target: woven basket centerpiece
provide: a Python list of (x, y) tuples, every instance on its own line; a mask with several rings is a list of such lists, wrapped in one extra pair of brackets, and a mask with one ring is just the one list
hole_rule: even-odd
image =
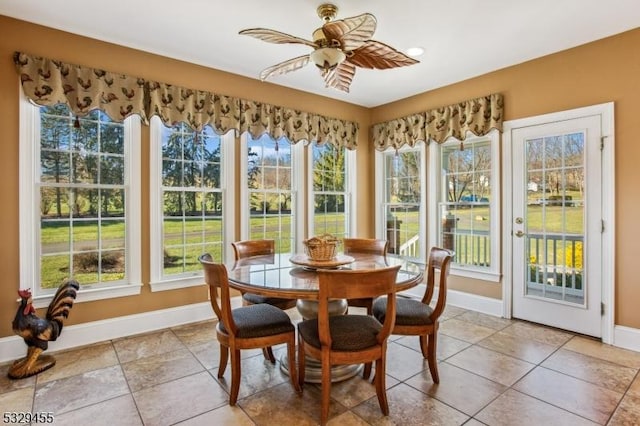
[(340, 241), (330, 234), (323, 234), (323, 235), (314, 237), (303, 241), (306, 253), (309, 258), (314, 261), (328, 261), (334, 259), (336, 255), (336, 248)]

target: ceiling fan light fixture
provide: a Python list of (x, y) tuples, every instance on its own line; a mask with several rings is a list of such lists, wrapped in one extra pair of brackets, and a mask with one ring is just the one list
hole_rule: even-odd
[(420, 56), (424, 54), (424, 49), (421, 47), (411, 47), (406, 50), (407, 55), (412, 57), (416, 57)]
[(314, 64), (324, 72), (328, 72), (344, 61), (346, 57), (345, 53), (341, 50), (337, 48), (329, 47), (323, 47), (315, 49), (310, 55), (310, 58)]

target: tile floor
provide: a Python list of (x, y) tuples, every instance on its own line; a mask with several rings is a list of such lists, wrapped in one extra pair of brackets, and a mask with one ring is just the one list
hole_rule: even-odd
[[(333, 385), (330, 425), (591, 425), (595, 424), (626, 425), (640, 424), (640, 353), (611, 347), (589, 338), (524, 322), (497, 318), (449, 306), (443, 316), (438, 349), (440, 384), (434, 385), (420, 352), (417, 338), (393, 336), (388, 348), (387, 384), (391, 415), (384, 417), (380, 412), (373, 385), (357, 377)], [(239, 400), (236, 407), (227, 406), (230, 367), (221, 381), (216, 378), (219, 349), (215, 339), (214, 322), (209, 321), (101, 343), (55, 354), (57, 366), (35, 377), (13, 382), (5, 377), (9, 364), (0, 366), (0, 406), (3, 412), (52, 412), (58, 425), (100, 425), (117, 426), (140, 425), (313, 425), (319, 422), (319, 387), (307, 384), (302, 396), (297, 395), (278, 366), (266, 362), (259, 350), (244, 352)], [(296, 311), (289, 310), (293, 320), (299, 320)]]

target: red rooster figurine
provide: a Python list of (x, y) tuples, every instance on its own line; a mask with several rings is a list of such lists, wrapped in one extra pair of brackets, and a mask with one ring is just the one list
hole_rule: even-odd
[(47, 310), (45, 320), (35, 315), (35, 309), (32, 303), (32, 295), (30, 290), (19, 290), (18, 293), (21, 299), (19, 308), (12, 323), (13, 331), (23, 338), (28, 347), (26, 358), (15, 361), (8, 371), (9, 379), (19, 379), (29, 377), (45, 370), (55, 365), (55, 359), (50, 356), (40, 356), (40, 354), (48, 348), (48, 342), (57, 340), (63, 328), (63, 322), (68, 316), (69, 312), (73, 305), (79, 286), (78, 282), (70, 279), (60, 286), (54, 296)]

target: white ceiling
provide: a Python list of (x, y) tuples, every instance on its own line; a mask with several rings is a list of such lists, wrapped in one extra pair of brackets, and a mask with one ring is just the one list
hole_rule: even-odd
[[(358, 69), (348, 94), (324, 86), (324, 82), (313, 65), (269, 81), (273, 83), (368, 107), (376, 106), (635, 28), (640, 27), (640, 0), (634, 0), (366, 0), (332, 0), (338, 7), (338, 19), (369, 12), (377, 16), (378, 26), (373, 38), (402, 50), (416, 45), (426, 50), (418, 65), (388, 70)], [(262, 26), (311, 40), (311, 32), (323, 23), (315, 12), (323, 0), (180, 0), (112, 0), (100, 2), (81, 0), (0, 0), (0, 14), (90, 37), (258, 79), (260, 70), (277, 63), (311, 51), (305, 45), (273, 44), (237, 34), (242, 29)]]

